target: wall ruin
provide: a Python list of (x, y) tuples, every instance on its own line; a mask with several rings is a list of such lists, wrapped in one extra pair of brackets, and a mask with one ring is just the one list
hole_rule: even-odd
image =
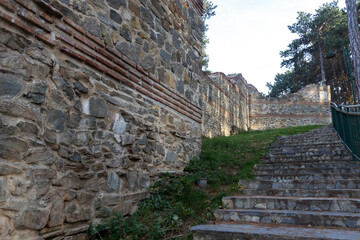
[(204, 137), (225, 136), (231, 135), (239, 131), (254, 130), (261, 130), (294, 126), (313, 125), (317, 124), (322, 125), (326, 125), (331, 123), (330, 103), (330, 90), (329, 86), (308, 85), (296, 93), (285, 96), (281, 98), (268, 98), (259, 93), (255, 87), (247, 83), (241, 74), (232, 74), (227, 76), (222, 73), (212, 73), (205, 77), (205, 83), (202, 88), (203, 100), (203, 113), (202, 134)]
[(249, 128), (249, 99), (247, 83), (245, 79), (240, 74), (227, 77), (222, 73), (211, 73), (204, 77), (204, 84), (202, 85), (203, 101), (203, 114), (202, 135), (205, 137), (212, 137), (221, 135), (226, 136), (237, 133), (240, 131), (247, 131)]
[(330, 105), (331, 99), (330, 90), (330, 86), (308, 85), (297, 92), (277, 99), (275, 98), (266, 98), (261, 96), (257, 93), (253, 92), (250, 103), (250, 113), (249, 118), (251, 130), (261, 130), (286, 127), (294, 126), (313, 125), (327, 125), (331, 123), (331, 118)]
[(0, 0), (0, 239), (23, 239), (34, 240), (59, 238), (64, 239), (86, 239), (86, 233), (89, 223), (94, 223), (113, 210), (129, 214), (140, 199), (147, 195), (147, 189), (158, 177), (162, 171), (181, 171), (190, 159), (199, 155), (201, 147), (201, 104), (200, 83), (202, 73), (200, 69), (201, 35), (203, 24), (201, 18), (186, 0), (171, 1), (167, 0), (96, 0), (84, 1), (62, 0)]

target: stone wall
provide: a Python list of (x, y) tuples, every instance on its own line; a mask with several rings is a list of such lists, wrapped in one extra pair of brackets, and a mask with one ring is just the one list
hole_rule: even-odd
[(204, 83), (202, 87), (203, 100), (203, 111), (202, 134), (204, 137), (225, 136), (235, 134), (240, 131), (255, 130), (260, 130), (293, 126), (312, 125), (316, 124), (325, 125), (331, 123), (330, 102), (331, 97), (329, 86), (308, 85), (296, 93), (285, 96), (281, 98), (268, 98), (259, 93), (257, 89), (252, 85), (247, 83), (241, 74), (231, 74), (227, 76), (222, 73), (212, 73), (204, 77)]
[(331, 123), (331, 118), (330, 105), (331, 99), (330, 90), (330, 86), (308, 85), (297, 92), (278, 99), (272, 98), (266, 98), (261, 96), (256, 92), (252, 92), (250, 103), (250, 129), (255, 130), (259, 130), (285, 127), (292, 126), (313, 125), (317, 124), (322, 125), (326, 125)]
[(0, 0), (0, 239), (31, 239), (86, 239), (86, 232), (89, 223), (95, 223), (113, 209), (128, 214), (139, 200), (147, 195), (147, 188), (157, 179), (160, 172), (172, 170), (181, 171), (190, 159), (199, 155), (201, 147), (201, 121), (202, 117), (200, 87), (200, 50), (202, 23), (201, 18), (186, 0), (171, 1), (167, 0), (91, 0), (87, 1), (59, 0), (46, 1), (40, 0)]
[(206, 137), (211, 137), (220, 135), (227, 136), (237, 133), (240, 131), (248, 130), (249, 126), (249, 109), (248, 84), (241, 74), (231, 75), (227, 76), (222, 73), (213, 73), (203, 77), (205, 78), (204, 83), (202, 87), (203, 99), (204, 104), (203, 109), (203, 114), (202, 135)]

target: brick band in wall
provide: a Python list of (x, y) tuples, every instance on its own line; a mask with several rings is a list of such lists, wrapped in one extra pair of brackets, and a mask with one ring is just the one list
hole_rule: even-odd
[[(57, 47), (60, 51), (77, 60), (109, 76), (131, 88), (136, 90), (144, 95), (153, 99), (165, 105), (199, 123), (201, 123), (202, 113), (201, 108), (197, 106), (162, 83), (154, 76), (143, 69), (143, 68), (127, 58), (115, 49), (107, 46), (100, 40), (96, 37), (87, 32), (82, 28), (66, 17), (54, 7), (42, 0), (34, 0), (30, 2), (20, 0), (16, 0), (24, 9), (16, 9), (16, 7), (4, 0), (0, 0), (0, 5), (4, 10), (0, 10), (0, 19), (13, 25), (29, 34), (34, 35), (39, 40), (51, 47)], [(44, 11), (39, 11), (38, 16), (35, 15), (36, 11), (34, 4), (37, 4)], [(57, 21), (54, 26), (54, 18), (60, 18), (62, 22)], [(44, 20), (42, 22), (37, 16)]]

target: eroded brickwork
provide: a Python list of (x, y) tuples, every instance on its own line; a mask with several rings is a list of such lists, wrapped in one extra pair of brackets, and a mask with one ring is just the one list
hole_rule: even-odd
[(147, 195), (147, 188), (155, 181), (160, 172), (170, 170), (181, 171), (190, 159), (199, 155), (201, 147), (201, 135), (200, 50), (202, 22), (200, 17), (187, 1), (111, 0), (71, 1), (16, 0), (12, 1), (0, 0), (0, 239), (51, 239), (64, 236), (68, 239), (86, 239), (87, 224), (96, 222), (113, 209), (128, 214), (140, 199)]

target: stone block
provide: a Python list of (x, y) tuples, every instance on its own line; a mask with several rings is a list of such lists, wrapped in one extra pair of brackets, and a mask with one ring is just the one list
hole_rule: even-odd
[(9, 175), (19, 174), (23, 173), (23, 170), (21, 168), (8, 164), (4, 163), (0, 163), (0, 176)]
[(65, 203), (65, 208), (64, 210), (65, 214), (65, 218), (66, 222), (70, 223), (74, 223), (89, 220), (93, 215), (93, 211), (90, 205), (86, 205), (84, 204), (80, 205), (75, 201), (73, 199), (73, 201)]
[(5, 101), (0, 101), (0, 113), (14, 117), (21, 117), (30, 120), (34, 120), (35, 118), (35, 114), (33, 110), (29, 107), (15, 102)]
[(38, 131), (38, 127), (34, 124), (29, 122), (20, 121), (16, 126), (23, 132), (25, 133), (29, 133), (32, 134), (37, 135), (39, 130)]
[(15, 80), (15, 76), (7, 74), (4, 74), (0, 73), (0, 97), (13, 97), (17, 95), (21, 92), (22, 88), (22, 85), (18, 82)]
[(32, 207), (25, 209), (15, 221), (15, 225), (17, 228), (24, 229), (28, 229), (39, 230), (45, 227), (47, 223), (49, 218), (50, 210), (46, 209), (40, 209)]
[(51, 128), (56, 131), (59, 132), (60, 132), (64, 131), (66, 123), (67, 117), (64, 111), (60, 110), (48, 110), (47, 113), (47, 121)]
[(56, 158), (53, 154), (48, 148), (44, 146), (39, 148), (31, 149), (31, 152), (27, 155), (25, 159), (26, 163), (31, 164), (42, 164), (49, 165), (53, 164), (56, 160)]
[(138, 186), (138, 171), (136, 170), (130, 170), (127, 174), (127, 179), (128, 187), (129, 191), (133, 191), (132, 192), (136, 190)]
[(172, 165), (174, 164), (176, 159), (177, 159), (177, 154), (170, 150), (169, 149), (166, 153), (166, 155), (164, 159), (164, 163), (169, 164), (167, 165)]
[(89, 109), (90, 115), (94, 116), (95, 117), (104, 118), (106, 115), (107, 117), (107, 108), (105, 102), (102, 98), (95, 97), (91, 97), (89, 103)]
[(114, 172), (116, 171), (111, 171), (108, 175), (107, 183), (105, 189), (105, 191), (109, 193), (114, 192), (119, 192), (119, 191), (121, 188), (122, 182), (118, 175)]
[(52, 205), (51, 209), (50, 214), (48, 225), (49, 227), (53, 227), (62, 225), (64, 223), (65, 217), (64, 209), (65, 203), (64, 205), (64, 200), (57, 198), (52, 201)]
[(23, 155), (28, 149), (29, 148), (27, 143), (23, 141), (16, 138), (11, 137), (4, 139), (0, 139), (0, 157), (1, 157), (10, 161), (17, 162), (21, 160), (22, 160)]

